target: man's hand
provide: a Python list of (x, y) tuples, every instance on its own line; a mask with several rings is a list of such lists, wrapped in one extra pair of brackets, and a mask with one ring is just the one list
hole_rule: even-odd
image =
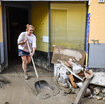
[(30, 53), (31, 58), (34, 54), (35, 53)]

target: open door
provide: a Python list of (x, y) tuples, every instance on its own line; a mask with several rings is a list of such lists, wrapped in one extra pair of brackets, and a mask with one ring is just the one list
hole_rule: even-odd
[(8, 58), (9, 62), (14, 61), (18, 58), (18, 48), (17, 41), (18, 37), (21, 32), (26, 31), (25, 28), (26, 30), (26, 25), (28, 22), (28, 9), (24, 8), (12, 7), (8, 7), (7, 10), (7, 19), (6, 17), (7, 23), (7, 40), (8, 54)]

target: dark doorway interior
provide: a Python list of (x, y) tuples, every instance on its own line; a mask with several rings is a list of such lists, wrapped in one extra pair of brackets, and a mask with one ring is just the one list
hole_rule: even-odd
[(18, 50), (17, 41), (18, 37), (21, 32), (25, 31), (26, 27), (26, 25), (28, 22), (28, 9), (26, 8), (10, 7), (7, 7), (6, 11), (7, 9), (7, 19), (6, 17), (7, 21), (7, 41), (8, 55), (8, 62), (14, 61), (15, 60), (19, 58), (18, 55)]

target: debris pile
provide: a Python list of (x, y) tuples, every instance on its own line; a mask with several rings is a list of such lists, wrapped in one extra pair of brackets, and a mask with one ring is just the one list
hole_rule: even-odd
[(85, 69), (80, 65), (78, 65), (69, 60), (69, 64), (60, 60), (58, 60), (59, 63), (58, 64), (54, 64), (54, 75), (56, 78), (57, 82), (61, 85), (65, 87), (69, 87), (70, 89), (75, 88), (81, 88), (83, 85), (84, 80), (86, 79), (86, 80), (90, 79), (93, 75), (93, 71), (91, 70), (88, 71)]
[(89, 87), (91, 89), (91, 93), (92, 93), (90, 98), (94, 98), (98, 100), (105, 100), (105, 72), (94, 72), (94, 77), (91, 81)]
[(85, 52), (80, 50), (79, 52), (79, 50), (69, 49), (57, 46), (55, 46), (54, 49), (53, 53), (52, 62), (54, 65), (54, 75), (59, 84), (65, 87), (69, 87), (70, 89), (73, 88), (82, 87), (84, 79), (87, 77), (91, 77), (90, 74), (91, 74), (89, 70), (89, 72), (85, 70), (84, 66), (83, 68), (85, 57)]
[(89, 85), (89, 87), (91, 90), (91, 94), (90, 98), (94, 98), (98, 100), (105, 100), (105, 87), (93, 85)]
[[(97, 100), (101, 100), (101, 99), (105, 100), (105, 74), (103, 71), (100, 76), (98, 71), (96, 75), (96, 73), (93, 73), (93, 70), (88, 70), (84, 65), (85, 56), (85, 52), (83, 51), (71, 49), (69, 49), (61, 47), (55, 46), (54, 49), (53, 53), (52, 62), (54, 65), (54, 76), (59, 85), (63, 86), (64, 87), (68, 87), (70, 90), (79, 88), (80, 89), (78, 94), (77, 95), (76, 99), (74, 104), (79, 104), (82, 97), (96, 98)], [(100, 87), (104, 86), (103, 87), (103, 88)]]
[[(59, 63), (54, 65), (54, 75), (56, 78), (59, 84), (60, 84), (65, 87), (68, 87), (69, 85), (70, 88), (74, 87), (72, 88), (77, 88), (77, 84), (78, 86), (82, 86), (81, 85), (80, 81), (78, 84), (78, 80), (76, 85), (76, 79), (75, 78), (79, 79), (81, 81), (85, 80), (84, 79), (84, 77), (80, 77), (78, 74), (82, 71), (83, 71), (83, 68), (77, 65), (77, 68), (75, 64), (74, 67), (76, 67), (76, 69), (72, 68), (74, 66), (70, 67), (72, 66), (68, 67), (67, 64), (66, 62), (66, 64), (60, 60), (58, 60)], [(72, 83), (69, 83), (70, 82)]]

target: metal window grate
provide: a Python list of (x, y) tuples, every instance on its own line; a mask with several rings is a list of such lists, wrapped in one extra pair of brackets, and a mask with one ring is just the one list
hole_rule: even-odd
[(97, 1), (101, 3), (105, 2), (105, 0), (99, 0)]

